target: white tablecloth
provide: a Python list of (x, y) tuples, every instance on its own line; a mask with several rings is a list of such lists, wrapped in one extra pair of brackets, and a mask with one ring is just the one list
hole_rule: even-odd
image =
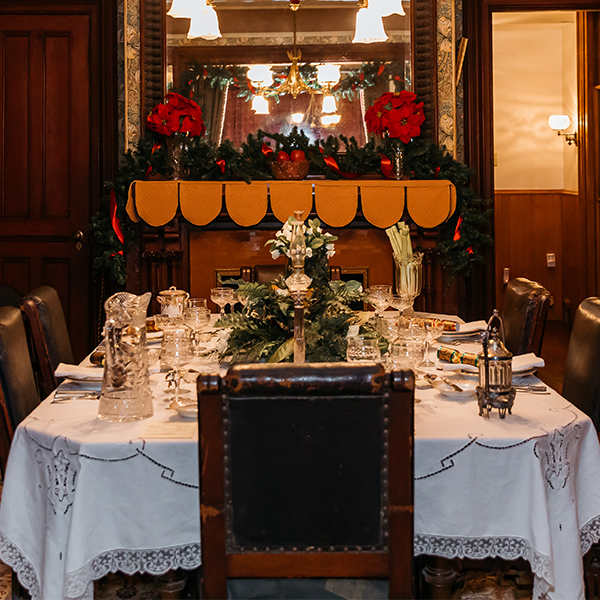
[[(113, 571), (161, 574), (174, 568), (193, 569), (200, 565), (200, 540), (197, 449), (197, 434), (187, 439), (148, 439), (143, 435), (151, 421), (184, 421), (166, 406), (164, 373), (151, 376), (155, 398), (155, 417), (143, 422), (111, 423), (97, 419), (97, 400), (80, 400), (53, 405), (48, 398), (17, 428), (8, 463), (0, 512), (0, 558), (12, 567), (35, 599), (93, 597), (93, 580)], [(479, 417), (475, 396), (462, 400), (447, 400), (427, 385), (417, 389), (415, 460), (415, 554), (478, 558), (497, 556), (507, 559), (526, 558), (535, 574), (535, 599), (547, 591), (552, 600), (584, 598), (581, 557), (600, 536), (600, 448), (592, 422), (558, 394), (540, 395), (518, 393), (512, 414), (500, 421), (496, 410), (489, 420)]]

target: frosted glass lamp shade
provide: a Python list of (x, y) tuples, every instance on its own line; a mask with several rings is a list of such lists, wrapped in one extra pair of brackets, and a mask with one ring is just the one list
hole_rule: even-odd
[(200, 4), (200, 8), (197, 8), (192, 16), (190, 28), (187, 35), (188, 39), (191, 39), (199, 37), (208, 40), (214, 40), (221, 37), (217, 14), (213, 6)]
[(332, 64), (321, 64), (317, 66), (317, 77), (318, 83), (322, 86), (329, 84), (333, 85), (339, 82), (340, 78), (340, 65)]
[(321, 117), (321, 121), (324, 126), (328, 126), (332, 125), (337, 124), (340, 122), (341, 116), (338, 114), (332, 114), (330, 115), (325, 115)]
[(382, 17), (377, 14), (378, 13), (367, 8), (362, 8), (357, 13), (356, 20), (355, 38), (351, 41), (354, 43), (364, 43), (385, 42), (388, 38), (383, 26)]
[(405, 15), (401, 0), (369, 0), (369, 10), (372, 10), (378, 14), (382, 17), (386, 17), (393, 14), (397, 14), (403, 16)]
[(334, 96), (330, 95), (323, 96), (322, 113), (335, 113), (337, 109), (336, 102)]
[(269, 114), (269, 110), (268, 101), (265, 97), (258, 95), (253, 98), (252, 103), (252, 108), (256, 114)]
[(292, 121), (295, 124), (301, 124), (304, 119), (304, 114), (302, 113), (294, 113), (291, 115)]
[(247, 77), (251, 82), (260, 87), (267, 87), (273, 85), (273, 74), (270, 67), (267, 65), (260, 64), (258, 65), (254, 65), (249, 68), (247, 73)]
[(569, 116), (565, 115), (551, 115), (548, 120), (548, 123), (551, 129), (555, 131), (562, 131), (570, 126), (570, 120)]
[(199, 7), (201, 7), (204, 0), (173, 0), (173, 1), (169, 10), (166, 14), (169, 16), (176, 18), (191, 18), (194, 14), (198, 12)]

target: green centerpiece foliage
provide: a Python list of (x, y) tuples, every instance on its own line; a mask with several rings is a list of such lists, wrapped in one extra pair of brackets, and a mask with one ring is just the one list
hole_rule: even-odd
[[(309, 220), (304, 229), (307, 251), (305, 273), (312, 279), (305, 304), (305, 338), (307, 362), (345, 361), (348, 330), (351, 325), (361, 325), (364, 331), (374, 331), (373, 326), (366, 321), (370, 315), (359, 315), (349, 306), (353, 303), (365, 301), (367, 297), (358, 281), (328, 281), (328, 259), (335, 253), (334, 242), (337, 238), (322, 231), (319, 219)], [(224, 283), (238, 284), (237, 292), (245, 301), (243, 312), (231, 312), (217, 321), (216, 326), (230, 330), (226, 349), (221, 357), (235, 362), (247, 362), (264, 361), (275, 362), (288, 361), (293, 358), (294, 304), (284, 278), (290, 273), (288, 265), (285, 274), (276, 280), (263, 284), (230, 280)], [(269, 243), (272, 256), (276, 259), (283, 255), (288, 256), (292, 227), (292, 217)]]

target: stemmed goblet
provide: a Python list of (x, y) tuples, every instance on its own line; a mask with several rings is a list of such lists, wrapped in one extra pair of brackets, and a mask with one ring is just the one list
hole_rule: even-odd
[(181, 406), (180, 388), (181, 378), (181, 368), (193, 360), (195, 355), (189, 327), (167, 327), (164, 331), (160, 357), (162, 362), (173, 370), (174, 374), (175, 390), (175, 394), (165, 400), (171, 403), (170, 407)]
[(367, 288), (368, 301), (375, 309), (379, 317), (382, 313), (391, 305), (392, 299), (391, 285), (374, 285)]
[(214, 303), (218, 305), (220, 310), (219, 315), (221, 319), (225, 314), (225, 306), (233, 301), (233, 288), (224, 287), (211, 288), (211, 299)]
[(391, 306), (399, 311), (399, 316), (402, 316), (403, 312), (407, 309), (413, 306), (414, 302), (414, 298), (407, 294), (400, 293), (392, 296)]
[(425, 367), (432, 367), (436, 364), (429, 357), (429, 352), (431, 343), (438, 339), (443, 333), (444, 329), (443, 324), (440, 320), (434, 319), (428, 319), (423, 323), (427, 333), (425, 340), (425, 359), (421, 365)]
[(202, 298), (196, 299), (189, 299), (187, 307), (184, 310), (184, 322), (192, 331), (192, 337), (196, 352), (199, 350), (198, 346), (200, 339), (200, 332), (208, 326), (210, 322), (210, 313), (206, 305), (206, 300)]

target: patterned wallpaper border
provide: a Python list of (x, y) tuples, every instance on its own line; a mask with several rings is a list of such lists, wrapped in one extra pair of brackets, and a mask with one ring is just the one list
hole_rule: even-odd
[[(438, 90), (438, 142), (443, 145), (457, 158), (463, 158), (463, 126), (462, 115), (463, 99), (462, 85), (456, 87), (454, 83), (456, 67), (456, 40), (460, 39), (462, 28), (462, 0), (437, 0)], [(120, 57), (119, 74), (119, 122), (120, 143), (125, 150), (137, 143), (141, 134), (140, 9), (140, 0), (119, 0), (119, 15), (122, 15), (119, 24)]]

